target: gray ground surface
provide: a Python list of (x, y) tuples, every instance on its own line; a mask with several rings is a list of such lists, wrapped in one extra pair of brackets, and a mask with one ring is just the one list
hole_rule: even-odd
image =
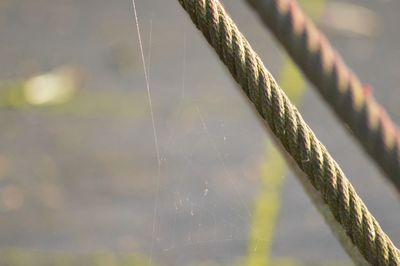
[[(7, 210), (0, 206), (0, 247), (81, 252), (105, 250), (140, 253), (149, 256), (153, 240), (153, 258), (161, 264), (182, 265), (202, 261), (214, 261), (223, 265), (230, 265), (246, 255), (251, 210), (258, 191), (259, 166), (264, 157), (267, 138), (265, 132), (232, 80), (176, 1), (154, 0), (136, 0), (146, 57), (148, 53), (150, 25), (152, 20), (150, 83), (162, 160), (161, 175), (158, 174), (150, 116), (147, 106), (145, 82), (130, 1), (83, 0), (0, 0), (0, 80), (11, 80), (23, 78), (67, 64), (77, 65), (85, 75), (84, 91), (92, 93), (95, 112), (82, 115), (78, 113), (6, 108), (0, 111), (0, 155), (3, 166), (0, 182), (0, 193), (11, 184), (22, 192), (24, 202), (17, 210)], [(400, 122), (400, 92), (397, 87), (400, 82), (400, 66), (399, 1), (360, 0), (351, 2), (369, 8), (378, 18), (383, 28), (376, 36), (365, 37), (324, 28), (336, 47), (365, 82), (372, 85), (375, 94), (396, 121)], [(306, 94), (301, 110), (305, 118), (340, 164), (368, 206), (395, 243), (400, 244), (400, 204), (394, 191), (338, 122), (314, 91), (310, 89)], [(318, 264), (325, 260), (348, 261), (347, 257), (293, 176), (289, 175), (286, 180), (273, 250), (274, 257), (289, 257)], [(282, 60), (282, 52), (243, 1), (224, 0), (226, 7), (274, 75), (278, 74)], [(96, 91), (106, 91), (115, 105), (112, 113), (106, 113), (96, 99)], [(157, 198), (156, 229), (152, 234), (154, 205)], [(132, 101), (128, 106), (121, 104), (127, 96)]]

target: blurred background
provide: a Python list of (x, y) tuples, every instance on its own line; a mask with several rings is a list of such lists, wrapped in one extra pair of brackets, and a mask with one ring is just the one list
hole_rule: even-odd
[[(0, 0), (0, 265), (303, 265), (352, 265), (350, 261), (299, 184), (271, 143), (265, 130), (230, 76), (176, 0), (136, 0), (136, 4), (156, 131), (154, 136), (146, 82), (131, 0)], [(369, 208), (395, 243), (400, 245), (400, 204), (394, 190), (348, 134), (310, 85), (305, 82), (271, 35), (244, 1), (224, 0), (224, 5), (264, 62), (302, 112), (306, 120), (342, 167)], [(396, 0), (301, 0), (301, 4), (363, 81), (371, 86), (376, 97), (387, 109), (395, 121), (400, 122), (400, 45), (399, 22), (400, 2)]]

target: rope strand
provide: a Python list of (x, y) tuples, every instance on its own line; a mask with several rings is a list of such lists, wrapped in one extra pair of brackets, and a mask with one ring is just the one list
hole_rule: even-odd
[(296, 108), (290, 101), (267, 70), (259, 57), (253, 50), (248, 42), (225, 11), (221, 4), (216, 0), (179, 0), (180, 4), (189, 14), (193, 22), (201, 31), (230, 71), (233, 77), (240, 85), (276, 137), (277, 137), (284, 148), (296, 162), (298, 166), (308, 177), (311, 184), (320, 194), (321, 199), (328, 205), (333, 217), (342, 227), (344, 231), (366, 260), (373, 265), (400, 265), (399, 251), (384, 232), (358, 195), (340, 168), (304, 121)]
[(347, 124), (349, 129), (374, 161), (375, 161), (400, 193), (400, 132), (397, 126), (391, 119), (383, 107), (378, 104), (372, 95), (368, 86), (363, 86), (358, 78), (346, 65), (327, 39), (316, 27), (300, 8), (296, 0), (246, 0), (255, 9), (263, 21), (276, 37), (306, 76), (314, 85), (342, 121)]

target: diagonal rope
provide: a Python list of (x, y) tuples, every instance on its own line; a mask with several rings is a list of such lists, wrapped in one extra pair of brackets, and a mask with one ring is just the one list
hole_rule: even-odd
[(380, 227), (338, 165), (305, 122), (296, 108), (290, 101), (267, 70), (258, 56), (227, 14), (218, 0), (179, 0), (180, 4), (189, 14), (192, 20), (215, 50), (230, 71), (233, 77), (240, 85), (276, 137), (298, 166), (308, 177), (308, 183), (319, 192), (319, 196), (327, 205), (334, 218), (340, 225), (347, 236), (367, 261), (373, 265), (400, 265), (399, 251)]
[(362, 145), (364, 149), (380, 167), (400, 192), (400, 132), (397, 126), (391, 119), (382, 106), (378, 104), (372, 95), (368, 86), (363, 86), (358, 78), (345, 64), (326, 38), (303, 12), (295, 0), (246, 0), (257, 11), (262, 20), (266, 24), (303, 72), (314, 85), (342, 121), (348, 125), (350, 130)]

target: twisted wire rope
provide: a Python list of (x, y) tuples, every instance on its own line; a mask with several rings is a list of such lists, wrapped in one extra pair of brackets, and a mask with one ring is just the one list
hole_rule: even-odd
[(370, 87), (362, 84), (357, 76), (352, 72), (326, 38), (301, 9), (296, 0), (247, 0), (270, 30), (276, 37), (305, 75), (317, 89), (341, 120), (345, 123), (367, 153), (377, 164), (395, 186), (400, 192), (400, 131), (382, 106), (373, 97)]
[(261, 116), (266, 122), (273, 133), (300, 168), (308, 177), (311, 184), (319, 193), (321, 198), (327, 205), (334, 218), (342, 227), (344, 232), (366, 260), (373, 265), (400, 265), (399, 251), (381, 228), (379, 224), (369, 211), (341, 169), (305, 122), (296, 108), (290, 101), (267, 70), (259, 57), (251, 47), (249, 43), (241, 33), (218, 0), (178, 0), (181, 5), (189, 14), (193, 22), (202, 33), (228, 68), (234, 78), (238, 82)]

